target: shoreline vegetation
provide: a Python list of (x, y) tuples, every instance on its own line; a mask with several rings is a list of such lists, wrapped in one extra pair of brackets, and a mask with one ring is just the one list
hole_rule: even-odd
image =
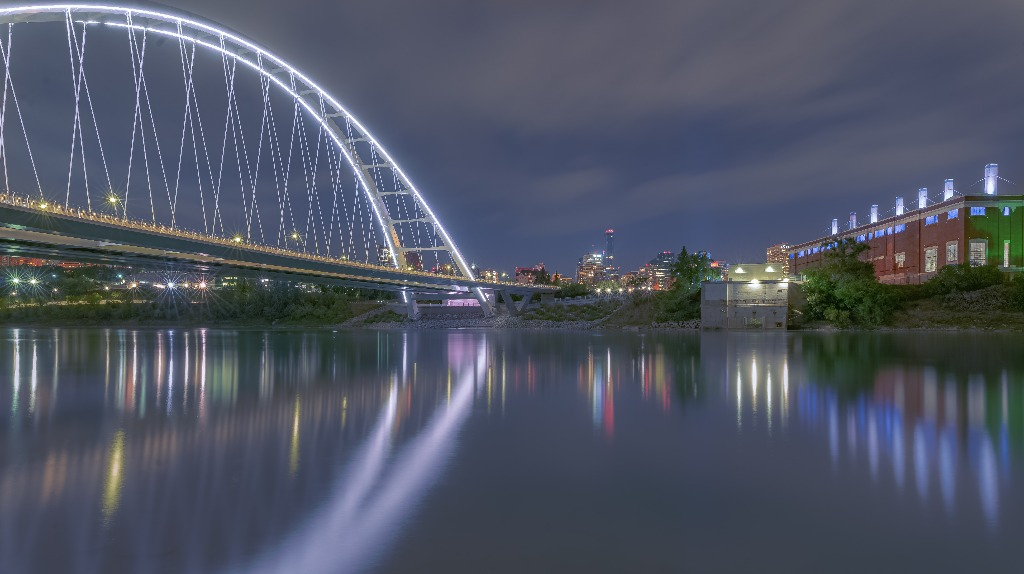
[[(11, 327), (155, 327), (266, 328), (420, 328), (424, 329), (492, 328), (584, 330), (694, 330), (700, 328), (700, 282), (720, 278), (706, 252), (689, 253), (683, 248), (672, 271), (673, 287), (659, 292), (639, 289), (628, 295), (592, 297), (582, 284), (563, 285), (556, 304), (534, 304), (519, 316), (510, 316), (499, 303), (495, 317), (484, 318), (477, 307), (443, 307), (421, 303), (422, 318), (410, 322), (390, 294), (324, 286), (235, 279), (214, 287), (204, 283), (146, 283), (124, 279), (125, 269), (94, 267), (72, 269), (46, 268), (29, 275), (6, 277), (10, 291), (0, 295), (0, 325)], [(1024, 331), (1024, 277), (1009, 276), (993, 266), (946, 265), (929, 281), (920, 285), (888, 285), (877, 282), (871, 263), (860, 260), (862, 245), (844, 240), (830, 250), (822, 267), (807, 271), (801, 288), (805, 301), (795, 310), (789, 330), (820, 331), (847, 330), (969, 330)]]

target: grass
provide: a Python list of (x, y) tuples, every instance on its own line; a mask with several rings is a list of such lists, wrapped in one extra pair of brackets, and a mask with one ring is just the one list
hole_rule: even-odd
[(541, 320), (557, 322), (590, 321), (601, 319), (610, 315), (622, 305), (617, 301), (608, 300), (589, 304), (569, 305), (545, 305), (529, 310), (523, 314), (523, 318), (531, 320)]
[(403, 322), (407, 320), (407, 316), (396, 312), (392, 310), (386, 310), (362, 321), (363, 325), (380, 323)]

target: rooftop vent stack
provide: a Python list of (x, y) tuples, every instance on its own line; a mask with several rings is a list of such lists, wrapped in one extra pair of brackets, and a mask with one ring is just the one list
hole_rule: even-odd
[(837, 235), (838, 233), (838, 219), (833, 219), (832, 222), (832, 235)]
[(990, 195), (997, 195), (998, 164), (989, 164), (985, 166), (985, 194)]
[(902, 216), (905, 211), (904, 205), (903, 198), (898, 196), (896, 199), (896, 216)]
[(918, 192), (918, 209), (923, 209), (927, 207), (928, 193), (926, 188), (920, 188)]
[(877, 223), (878, 219), (878, 205), (876, 204), (871, 206), (870, 219), (870, 223)]
[(857, 217), (856, 212), (851, 212), (850, 215), (850, 228), (851, 230), (856, 228), (857, 226)]
[(954, 179), (946, 179), (945, 181), (943, 197), (943, 201), (945, 201), (953, 198), (955, 192), (954, 183)]

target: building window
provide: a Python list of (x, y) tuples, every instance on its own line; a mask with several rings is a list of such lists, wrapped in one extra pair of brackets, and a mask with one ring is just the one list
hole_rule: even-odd
[(1003, 210), (1003, 215), (1005, 216), (1009, 216), (1010, 214), (1010, 207), (1004, 207)]
[(925, 218), (925, 225), (931, 225), (937, 223), (938, 219), (938, 215), (933, 215)]
[(866, 236), (862, 234), (863, 235), (858, 235), (856, 241), (858, 242), (862, 242), (866, 241)]
[(958, 261), (958, 241), (950, 241), (946, 243), (946, 264), (956, 264)]
[(983, 207), (971, 207), (971, 216), (984, 216), (985, 214), (985, 208)]
[(950, 220), (958, 218), (959, 213), (959, 209), (953, 209), (948, 211), (947, 216), (947, 220)]
[(937, 269), (937, 246), (925, 247), (925, 265), (924, 272), (935, 272)]
[(904, 268), (905, 262), (905, 252), (895, 253), (895, 263), (897, 268)]
[(895, 233), (900, 233), (906, 231), (906, 224), (899, 224), (895, 226)]
[(971, 240), (969, 243), (969, 250), (968, 261), (971, 266), (982, 266), (987, 264), (987, 258), (986, 254), (987, 250), (987, 240)]
[(1010, 267), (1010, 240), (1004, 240), (1003, 248), (1003, 267)]
[(893, 228), (891, 227), (887, 227), (885, 232), (887, 236), (888, 235), (892, 235), (893, 231)]

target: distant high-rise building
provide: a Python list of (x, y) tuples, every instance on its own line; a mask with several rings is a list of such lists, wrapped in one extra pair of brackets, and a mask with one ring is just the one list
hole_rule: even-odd
[(605, 271), (604, 258), (602, 253), (598, 252), (596, 253), (590, 253), (580, 258), (577, 267), (577, 282), (589, 286), (594, 286), (605, 279)]
[(485, 269), (478, 272), (478, 278), (482, 280), (487, 281), (497, 282), (499, 279), (499, 274), (497, 270), (491, 269)]
[(391, 256), (391, 252), (389, 248), (385, 246), (378, 246), (377, 252), (378, 258), (378, 265), (388, 267), (393, 267), (394, 263)]
[(614, 229), (608, 229), (605, 231), (606, 245), (603, 253), (606, 266), (614, 266)]
[(789, 245), (785, 243), (780, 243), (767, 248), (766, 253), (766, 263), (773, 264), (778, 264), (782, 265), (783, 271), (787, 276), (789, 272), (789, 259), (788, 257)]
[(666, 290), (671, 287), (672, 279), (672, 270), (677, 258), (674, 253), (670, 251), (664, 251), (658, 255), (648, 263), (650, 282), (652, 289), (657, 290)]

